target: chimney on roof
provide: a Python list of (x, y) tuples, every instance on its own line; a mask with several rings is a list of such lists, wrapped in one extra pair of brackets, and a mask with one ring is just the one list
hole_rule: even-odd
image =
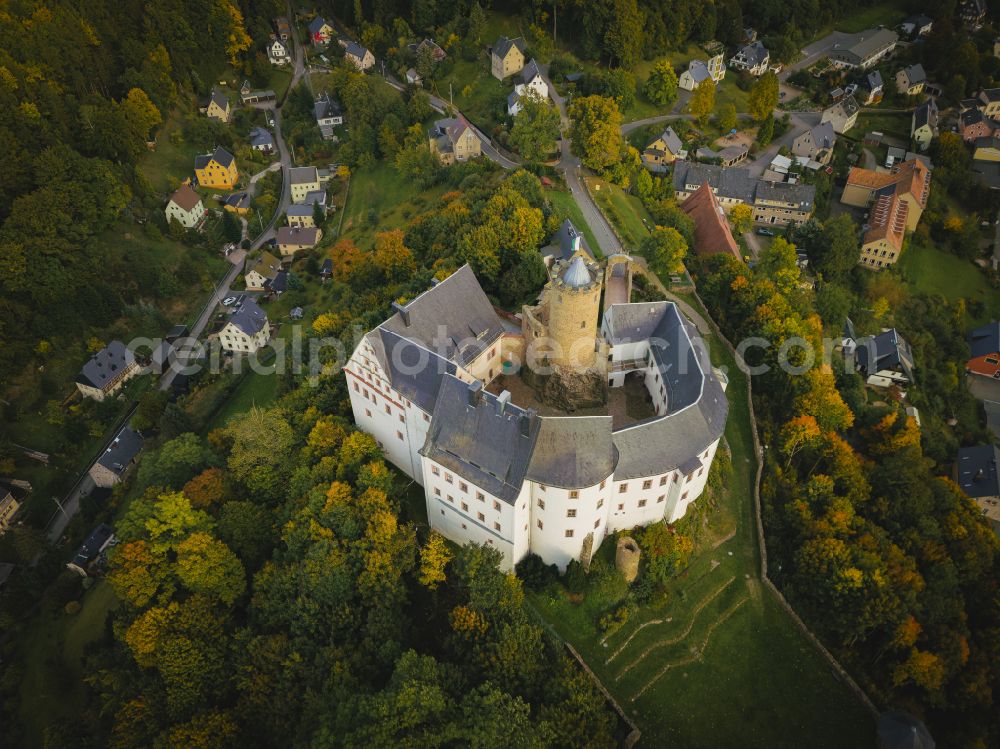
[(409, 327), (410, 323), (410, 315), (408, 310), (405, 306), (400, 304), (397, 302), (393, 302), (392, 307), (399, 315), (405, 327)]
[(502, 415), (505, 411), (506, 407), (510, 402), (511, 398), (511, 393), (507, 390), (503, 390), (497, 397), (497, 401), (499, 409), (499, 413)]
[(980, 481), (984, 479), (985, 477), (984, 471), (982, 468), (978, 469), (974, 477), (974, 481)]
[(478, 405), (482, 396), (482, 383), (478, 379), (468, 384), (468, 401), (469, 405), (474, 407)]
[(522, 437), (529, 437), (532, 425), (538, 416), (534, 409), (527, 409), (519, 418), (519, 430)]

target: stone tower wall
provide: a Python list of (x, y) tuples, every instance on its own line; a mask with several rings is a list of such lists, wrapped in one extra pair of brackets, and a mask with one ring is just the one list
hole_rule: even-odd
[(597, 337), (601, 286), (598, 281), (585, 288), (575, 289), (553, 284), (548, 288), (547, 295), (549, 315), (548, 333), (557, 352), (553, 354), (551, 361), (555, 365), (588, 368), (595, 364), (595, 341)]

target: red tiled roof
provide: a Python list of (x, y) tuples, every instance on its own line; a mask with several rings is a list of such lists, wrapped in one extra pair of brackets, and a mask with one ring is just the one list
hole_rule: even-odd
[(724, 214), (707, 180), (680, 205), (681, 209), (695, 221), (695, 251), (700, 254), (722, 254), (729, 253), (742, 260), (740, 252)]

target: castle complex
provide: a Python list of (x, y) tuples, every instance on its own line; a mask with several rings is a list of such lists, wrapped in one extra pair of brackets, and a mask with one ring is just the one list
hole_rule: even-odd
[(581, 245), (581, 235), (566, 221), (554, 252), (546, 258), (549, 278), (536, 306), (524, 308), (519, 317), (497, 312), (467, 265), (405, 305), (396, 304), (394, 315), (364, 336), (345, 367), (354, 415), (359, 428), (375, 436), (387, 459), (424, 487), (430, 526), (455, 542), (483, 544), (498, 548), (508, 569), (532, 552), (563, 569), (572, 558), (587, 562), (608, 534), (661, 520), (676, 521), (702, 492), (726, 422), (725, 377), (712, 370), (697, 333), (672, 302), (629, 303), (632, 265), (627, 255), (612, 256), (602, 268)]

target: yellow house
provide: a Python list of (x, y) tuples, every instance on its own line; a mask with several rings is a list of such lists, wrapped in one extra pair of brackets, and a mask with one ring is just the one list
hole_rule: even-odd
[(493, 76), (502, 81), (507, 78), (518, 73), (525, 67), (525, 48), (524, 41), (520, 37), (512, 39), (501, 36), (493, 46), (491, 54), (491, 72)]
[(658, 137), (647, 145), (642, 155), (643, 164), (652, 171), (663, 171), (666, 167), (680, 157), (683, 151), (683, 146), (680, 139), (671, 127), (667, 127)]
[(195, 173), (198, 184), (203, 187), (211, 189), (223, 189), (230, 190), (234, 188), (238, 180), (239, 176), (234, 156), (221, 147), (217, 147), (214, 153), (197, 156), (195, 160)]
[(981, 137), (976, 139), (973, 160), (978, 161), (988, 161), (993, 162), (1000, 161), (1000, 137), (992, 136)]
[(204, 110), (207, 117), (226, 123), (230, 122), (231, 112), (231, 107), (227, 96), (217, 89), (213, 89), (212, 93)]
[(429, 134), (429, 146), (432, 153), (445, 165), (451, 165), (457, 161), (461, 162), (481, 156), (481, 142), (464, 118), (452, 118), (437, 121)]
[(9, 528), (10, 523), (20, 506), (13, 494), (9, 489), (0, 486), (0, 535)]

